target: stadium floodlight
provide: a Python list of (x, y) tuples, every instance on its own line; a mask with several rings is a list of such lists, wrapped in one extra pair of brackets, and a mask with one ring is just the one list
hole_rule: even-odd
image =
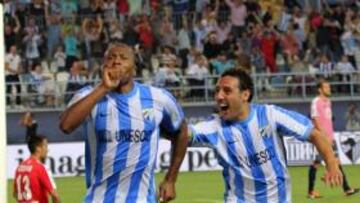
[(4, 57), (5, 59), (4, 50), (5, 49), (4, 42), (4, 31), (3, 6), (4, 5), (0, 4), (0, 96), (0, 151), (0, 202), (7, 202), (7, 188), (6, 165), (6, 136), (7, 138), (6, 129), (6, 124), (5, 97), (6, 99), (5, 92), (5, 85), (4, 64), (5, 66)]

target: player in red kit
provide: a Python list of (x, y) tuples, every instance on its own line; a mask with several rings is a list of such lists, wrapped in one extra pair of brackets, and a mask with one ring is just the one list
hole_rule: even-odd
[(60, 199), (56, 190), (54, 181), (53, 180), (43, 164), (48, 152), (48, 143), (46, 138), (42, 136), (35, 135), (31, 135), (28, 140), (28, 147), (30, 151), (31, 155), (29, 158), (24, 161), (17, 167), (15, 176), (14, 185), (14, 192), (13, 194), (18, 203), (48, 203), (48, 195), (50, 194), (52, 197), (53, 203), (60, 203)]

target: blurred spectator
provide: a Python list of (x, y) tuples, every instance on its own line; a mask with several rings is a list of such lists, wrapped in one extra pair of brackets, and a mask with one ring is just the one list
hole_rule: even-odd
[(118, 12), (120, 21), (120, 22), (122, 25), (125, 21), (125, 16), (128, 15), (129, 9), (129, 5), (127, 0), (118, 0), (117, 3)]
[(252, 54), (251, 53), (251, 48), (252, 44), (251, 39), (249, 36), (248, 32), (246, 31), (247, 30), (243, 31), (239, 37), (238, 42), (239, 46), (240, 44), (241, 49), (241, 53), (248, 55)]
[(104, 0), (103, 3), (104, 14), (104, 18), (105, 22), (109, 22), (110, 19), (114, 19), (118, 16), (116, 16), (117, 10), (116, 0)]
[(127, 22), (126, 28), (125, 28), (123, 41), (130, 46), (136, 46), (134, 45), (139, 44), (139, 34), (136, 32), (134, 24), (136, 23), (133, 19), (129, 19), (129, 22)]
[(21, 96), (20, 98), (21, 88), (20, 84), (19, 75), (22, 70), (21, 64), (22, 60), (20, 56), (17, 52), (17, 48), (16, 45), (12, 45), (9, 52), (5, 55), (5, 69), (6, 95), (7, 93), (6, 98), (7, 105), (11, 105), (11, 98), (10, 94), (12, 94), (12, 90), (15, 85), (16, 89), (16, 105), (21, 105)]
[(225, 41), (229, 34), (231, 30), (231, 26), (230, 22), (226, 21), (220, 21), (215, 28), (216, 33), (218, 42), (221, 44)]
[(148, 19), (146, 15), (143, 15), (139, 20), (138, 26), (137, 24), (135, 28), (135, 29), (138, 33), (139, 37), (139, 40), (146, 53), (150, 53), (151, 52), (155, 42), (155, 37), (153, 31), (151, 27)]
[(183, 21), (182, 26), (179, 31), (177, 37), (177, 43), (178, 41), (177, 47), (180, 59), (181, 59), (181, 66), (182, 72), (189, 66), (187, 56), (191, 47), (190, 36), (190, 32), (191, 32), (187, 22), (185, 16), (183, 16)]
[(198, 54), (195, 59), (195, 63), (190, 65), (186, 71), (186, 75), (189, 76), (188, 79), (189, 85), (193, 87), (191, 88), (190, 92), (190, 96), (193, 97), (193, 96), (198, 97), (203, 97), (205, 92), (204, 93), (205, 82), (206, 82), (205, 78), (210, 75), (210, 72), (208, 66), (208, 62), (205, 56), (200, 54)]
[(252, 70), (251, 58), (250, 55), (248, 55), (244, 53), (241, 53), (236, 56), (236, 67), (244, 70), (249, 74), (251, 74)]
[(46, 12), (47, 19), (46, 17), (47, 29), (46, 35), (47, 43), (47, 58), (51, 60), (51, 56), (53, 56), (55, 49), (55, 48), (61, 44), (61, 31), (60, 20), (60, 16), (56, 14), (48, 15), (47, 13), (49, 12)]
[(108, 33), (108, 38), (110, 42), (118, 41), (122, 41), (123, 39), (123, 31), (119, 22), (116, 18), (114, 18), (109, 20)]
[(203, 21), (198, 21), (198, 22), (195, 26), (193, 30), (194, 31), (195, 43), (195, 48), (200, 51), (202, 52), (203, 51), (204, 41), (206, 37), (210, 32), (211, 31), (210, 28), (209, 28), (206, 20), (201, 20)]
[(87, 82), (87, 76), (88, 74), (85, 68), (81, 62), (77, 60), (75, 62), (74, 60), (70, 69), (70, 73), (66, 90), (67, 94), (65, 98), (65, 103), (68, 103), (72, 97), (75, 92), (85, 86)]
[(355, 56), (356, 49), (358, 49), (358, 43), (355, 36), (354, 35), (351, 27), (345, 27), (345, 30), (341, 36), (341, 44), (344, 51), (344, 53), (348, 58), (352, 65), (356, 68)]
[[(176, 69), (176, 62), (174, 61), (169, 62), (160, 67), (156, 73), (155, 78), (155, 85), (161, 87), (179, 87), (181, 83), (181, 80), (179, 76), (181, 75), (180, 70), (178, 69)], [(177, 96), (179, 96), (179, 94), (174, 95)], [(179, 92), (177, 91), (176, 91), (177, 93)]]
[(232, 27), (231, 31), (233, 32), (235, 36), (240, 36), (241, 32), (243, 32), (245, 29), (245, 22), (247, 15), (247, 9), (245, 5), (242, 0), (225, 0), (230, 9), (230, 17), (232, 25)]
[(65, 70), (69, 72), (72, 64), (73, 64), (74, 61), (78, 60), (78, 48), (79, 42), (75, 32), (75, 28), (67, 27), (64, 31), (64, 44), (65, 48), (66, 60)]
[(38, 105), (43, 105), (50, 106), (54, 104), (54, 86), (47, 83), (46, 84), (46, 80), (50, 80), (53, 78), (49, 76), (44, 74), (42, 66), (39, 64), (33, 64), (30, 74), (31, 74), (31, 79), (32, 93), (36, 93), (35, 98), (36, 96), (35, 103)]
[(64, 18), (69, 18), (73, 17), (73, 15), (77, 13), (78, 9), (77, 1), (71, 0), (62, 0), (61, 3), (61, 16)]
[(64, 53), (63, 46), (58, 46), (56, 51), (54, 55), (54, 59), (56, 63), (57, 69), (59, 71), (65, 71), (66, 58), (66, 54)]
[(20, 125), (26, 128), (26, 135), (25, 139), (26, 141), (33, 135), (37, 135), (38, 124), (34, 117), (33, 113), (29, 111), (28, 111), (24, 113), (19, 122), (19, 126)]
[(225, 51), (227, 55), (233, 54), (231, 55), (233, 55), (235, 51), (237, 43), (237, 40), (232, 32), (230, 32), (225, 40), (222, 45), (222, 50)]
[(40, 35), (38, 26), (35, 24), (35, 20), (34, 18), (30, 18), (29, 23), (25, 29), (26, 33), (26, 34), (22, 41), (25, 45), (25, 57), (28, 63), (28, 66), (32, 67), (32, 64), (40, 62), (40, 47), (43, 42), (41, 35)]
[(355, 69), (351, 63), (349, 61), (347, 56), (345, 54), (343, 57), (342, 55), (341, 61), (338, 62), (335, 67), (336, 74), (337, 80), (342, 84), (339, 84), (337, 89), (338, 89), (339, 92), (349, 92), (350, 90), (350, 89), (351, 75), (355, 70)]
[(85, 18), (82, 23), (82, 32), (84, 37), (86, 50), (86, 58), (91, 60), (92, 57), (99, 57), (103, 56), (104, 48), (104, 46), (103, 21), (100, 15), (99, 14), (94, 18)]
[(350, 103), (347, 111), (345, 115), (346, 124), (345, 129), (348, 131), (356, 131), (360, 130), (360, 114), (358, 110), (357, 109), (357, 105), (354, 103)]
[(210, 63), (214, 69), (214, 74), (219, 75), (220, 75), (227, 70), (235, 67), (235, 65), (233, 61), (228, 59), (227, 54), (224, 52), (220, 52), (216, 59), (211, 60)]
[(170, 20), (171, 19), (165, 18), (162, 19), (159, 32), (161, 38), (160, 43), (160, 45), (164, 46), (168, 46), (175, 47), (175, 45), (177, 42), (176, 32), (175, 31), (173, 25)]
[(333, 75), (334, 64), (329, 60), (329, 57), (325, 54), (323, 54), (320, 59), (320, 62), (318, 66), (318, 70), (321, 75), (321, 77), (323, 77), (327, 79), (330, 79)]
[(16, 45), (17, 45), (17, 37), (21, 27), (20, 23), (16, 15), (14, 19), (15, 21), (15, 26), (13, 26), (7, 23), (6, 22), (4, 30), (5, 42), (5, 51), (7, 52), (9, 51), (11, 46)]
[(265, 30), (260, 38), (261, 48), (262, 51), (264, 56), (266, 66), (270, 73), (275, 73), (277, 72), (277, 68), (275, 58), (275, 47), (278, 40), (278, 38), (275, 33), (274, 31)]
[(281, 10), (280, 18), (277, 25), (277, 29), (282, 32), (286, 32), (288, 28), (289, 24), (290, 25), (292, 18), (292, 16), (287, 7), (282, 7)]
[(207, 38), (208, 39), (205, 39), (203, 54), (210, 60), (216, 58), (218, 54), (222, 51), (222, 46), (218, 43), (216, 34), (215, 32), (211, 32)]
[(166, 66), (175, 62), (176, 62), (177, 58), (173, 53), (172, 51), (172, 47), (168, 46), (163, 46), (162, 49), (162, 53), (160, 55), (160, 63)]
[(245, 3), (247, 10), (247, 18), (246, 20), (247, 24), (255, 24), (259, 23), (259, 17), (261, 14), (261, 8), (258, 2), (259, 1), (253, 0), (247, 0)]

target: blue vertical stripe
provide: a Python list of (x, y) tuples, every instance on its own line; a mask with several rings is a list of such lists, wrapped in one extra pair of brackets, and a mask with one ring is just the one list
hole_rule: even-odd
[[(236, 152), (234, 144), (232, 144), (226, 143), (227, 148), (227, 152), (229, 159), (230, 165), (236, 166), (239, 170), (233, 170), (234, 171), (235, 177), (235, 186), (234, 184), (235, 190), (235, 196), (241, 200), (245, 200), (244, 197), (244, 185), (241, 174), (240, 169), (241, 166), (237, 158), (237, 152)], [(230, 141), (234, 140), (233, 135), (231, 131), (230, 126), (228, 126), (223, 121), (222, 126), (222, 131), (226, 141)], [(225, 177), (225, 180), (229, 180), (229, 177)], [(229, 192), (227, 191), (224, 193), (226, 194)], [(229, 166), (229, 170), (232, 170), (230, 167)]]
[(90, 146), (89, 148), (88, 133), (89, 129), (88, 128), (89, 125), (88, 122), (85, 122), (83, 125), (84, 136), (85, 144), (85, 155), (86, 153), (85, 160), (85, 172), (86, 184), (86, 188), (89, 188), (91, 184), (91, 170), (92, 172), (91, 163), (91, 157), (94, 155), (91, 155)]
[[(279, 202), (286, 202), (286, 182), (284, 170), (283, 168), (278, 154), (276, 153), (275, 154), (275, 157), (271, 159), (271, 163), (274, 171), (276, 174), (277, 184), (278, 190)], [(269, 125), (269, 122), (267, 117), (266, 108), (265, 106), (261, 106), (259, 105), (257, 109), (257, 116), (259, 128), (260, 129)], [(277, 152), (275, 149), (276, 147), (273, 138), (274, 135), (269, 135), (269, 137), (263, 136), (262, 140), (267, 149), (273, 148), (275, 152)]]
[(86, 196), (85, 202), (91, 202), (93, 201), (95, 189), (100, 185), (103, 175), (103, 170), (102, 172), (103, 164), (103, 155), (106, 150), (106, 143), (100, 141), (105, 135), (107, 123), (107, 119), (106, 116), (102, 116), (106, 111), (107, 113), (108, 100), (104, 99), (98, 104), (95, 120), (96, 136), (97, 141), (96, 158), (94, 182), (92, 183), (91, 192), (87, 197)]
[[(150, 180), (148, 192), (147, 199), (148, 203), (155, 203), (157, 202), (156, 197), (156, 193), (155, 189), (156, 187), (154, 179), (154, 172), (156, 165), (157, 161), (157, 157), (158, 147), (157, 145), (155, 149), (155, 155), (154, 153), (155, 159), (155, 160), (151, 169), (150, 174), (151, 178)], [(157, 133), (152, 136), (156, 136), (156, 138), (158, 143), (159, 137), (159, 131), (157, 131)]]
[[(104, 203), (110, 203), (115, 202), (115, 198), (116, 192), (120, 186), (119, 183), (119, 178), (121, 173), (126, 167), (128, 153), (130, 142), (124, 140), (117, 143), (115, 155), (112, 175), (107, 180), (107, 186), (105, 194)], [(114, 99), (116, 99), (116, 111), (118, 111), (118, 120), (119, 130), (127, 131), (132, 128), (131, 124), (129, 108), (129, 103), (128, 98), (119, 96), (115, 94)], [(116, 139), (112, 141), (117, 142)], [(116, 132), (119, 133), (121, 132)], [(124, 195), (126, 194), (121, 194)]]
[[(267, 202), (267, 186), (265, 176), (261, 168), (261, 165), (255, 165), (255, 164), (251, 166), (251, 172), (253, 177), (255, 188), (255, 194), (256, 202), (260, 202), (264, 203)], [(253, 157), (257, 153), (253, 143), (251, 139), (251, 134), (248, 127), (248, 123), (245, 125), (240, 124), (236, 127), (241, 131), (241, 135), (246, 149), (247, 155), (248, 158)]]
[(140, 97), (142, 113), (145, 110), (151, 110), (151, 112), (143, 117), (144, 121), (144, 132), (146, 137), (149, 138), (148, 140), (140, 143), (141, 147), (139, 159), (138, 163), (136, 165), (134, 173), (132, 175), (128, 195), (125, 202), (130, 203), (136, 202), (138, 196), (140, 184), (142, 182), (142, 178), (144, 170), (148, 167), (148, 163), (150, 158), (150, 150), (151, 136), (153, 132), (155, 124), (154, 114), (153, 109), (153, 101), (152, 96), (150, 90), (148, 86), (140, 86)]

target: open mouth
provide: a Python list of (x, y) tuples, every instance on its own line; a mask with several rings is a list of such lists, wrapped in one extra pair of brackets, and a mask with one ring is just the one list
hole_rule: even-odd
[(226, 103), (223, 103), (219, 104), (219, 110), (222, 111), (227, 111), (229, 109), (229, 105)]

